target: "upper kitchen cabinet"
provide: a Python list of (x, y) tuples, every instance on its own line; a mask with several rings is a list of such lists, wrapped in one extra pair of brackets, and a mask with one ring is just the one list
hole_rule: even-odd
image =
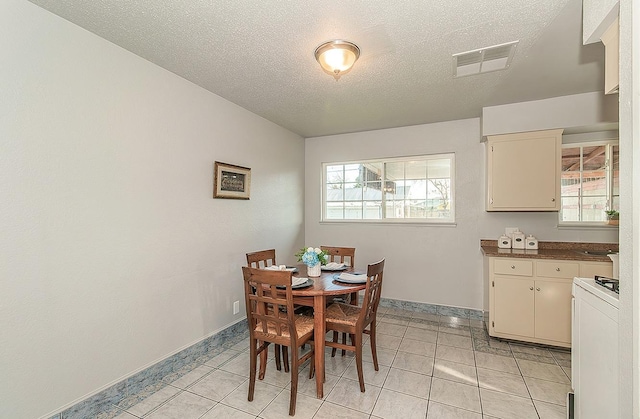
[(619, 82), (619, 20), (617, 17), (603, 34), (601, 39), (605, 47), (605, 94), (612, 94), (618, 92)]
[(487, 136), (487, 211), (560, 211), (560, 186), (562, 129), (549, 130)]

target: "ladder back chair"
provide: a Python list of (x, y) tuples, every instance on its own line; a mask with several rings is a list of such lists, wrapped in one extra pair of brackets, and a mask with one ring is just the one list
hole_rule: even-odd
[[(288, 271), (272, 271), (243, 267), (247, 316), (250, 335), (250, 376), (248, 396), (249, 401), (253, 400), (255, 388), (257, 356), (266, 351), (270, 343), (291, 348), (292, 355), (290, 372), (291, 376), (291, 386), (289, 415), (295, 415), (299, 366), (310, 358), (310, 378), (314, 372), (314, 352), (311, 344), (311, 350), (299, 358), (300, 347), (313, 339), (314, 325), (313, 317), (294, 313), (293, 307), (292, 282), (292, 273)], [(265, 364), (261, 364), (260, 374), (264, 375)]]
[[(362, 360), (362, 342), (363, 334), (369, 334), (373, 361), (375, 370), (379, 371), (376, 348), (376, 316), (381, 294), (384, 264), (386, 260), (382, 259), (381, 261), (368, 265), (367, 274), (367, 279), (363, 303), (361, 307), (342, 303), (333, 303), (326, 310), (325, 316), (326, 320), (326, 331), (334, 330), (333, 341), (324, 342), (326, 346), (355, 352), (356, 364), (361, 393), (365, 391)], [(337, 332), (351, 335), (351, 345), (346, 345), (346, 339), (343, 338), (343, 343), (338, 343)], [(333, 357), (336, 351), (331, 351)]]
[(247, 264), (250, 267), (263, 269), (269, 266), (276, 265), (276, 254), (275, 249), (270, 249), (266, 250), (258, 251), (246, 254)]
[(320, 248), (328, 253), (329, 257), (328, 263), (329, 262), (343, 263), (346, 265), (353, 267), (355, 266), (355, 248), (349, 247), (341, 247), (321, 246)]
[[(246, 254), (247, 264), (248, 267), (263, 269), (276, 264), (276, 253), (275, 249), (269, 249), (248, 253)], [(276, 368), (279, 372), (282, 368), (281, 359), (283, 360), (285, 372), (289, 372), (288, 352), (286, 347), (282, 348), (282, 356), (281, 353), (281, 346), (276, 344), (274, 348)], [(268, 350), (261, 354), (261, 364), (266, 365), (268, 356)], [(264, 370), (261, 366), (259, 378), (261, 381), (264, 377)]]
[[(328, 262), (342, 263), (348, 266), (355, 267), (355, 253), (356, 249), (352, 247), (321, 246), (320, 248), (328, 253), (329, 258)], [(334, 297), (333, 301), (338, 302), (349, 303), (351, 296), (347, 294)], [(334, 331), (334, 341), (338, 336), (338, 332)], [(336, 350), (334, 347), (332, 350), (332, 356), (335, 356)], [(343, 343), (346, 344), (346, 335), (343, 335)], [(344, 357), (345, 351), (343, 348), (342, 354)]]

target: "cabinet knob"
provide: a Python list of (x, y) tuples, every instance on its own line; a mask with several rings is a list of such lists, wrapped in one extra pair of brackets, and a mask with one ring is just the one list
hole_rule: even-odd
[(531, 290), (533, 290), (533, 287), (528, 288)]
[(515, 265), (511, 265), (511, 269), (515, 269)]
[(538, 291), (540, 291), (540, 288), (538, 287), (535, 289)]
[(555, 202), (555, 198), (552, 198), (551, 201), (554, 202)]
[(557, 272), (560, 272), (560, 268), (558, 266), (556, 269)]

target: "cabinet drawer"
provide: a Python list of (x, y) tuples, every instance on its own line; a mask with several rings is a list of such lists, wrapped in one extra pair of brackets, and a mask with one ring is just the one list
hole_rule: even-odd
[(531, 260), (521, 259), (523, 260), (515, 259), (495, 258), (494, 263), (494, 274), (500, 274), (522, 276), (533, 276), (533, 263)]
[(579, 275), (579, 263), (575, 262), (547, 261), (536, 261), (536, 276), (541, 277), (562, 278), (566, 278), (570, 279)]
[(582, 262), (580, 268), (580, 277), (592, 278), (596, 275), (604, 276), (608, 277), (612, 277), (613, 273), (613, 264), (605, 262)]

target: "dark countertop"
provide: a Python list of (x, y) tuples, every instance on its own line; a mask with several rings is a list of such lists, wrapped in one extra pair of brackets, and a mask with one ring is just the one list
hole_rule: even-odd
[(481, 240), (481, 248), (485, 256), (542, 259), (570, 260), (579, 261), (606, 262), (612, 263), (611, 259), (605, 255), (596, 255), (580, 253), (586, 251), (610, 251), (617, 254), (619, 248), (617, 243), (595, 243), (573, 242), (539, 242), (539, 250), (515, 249), (502, 249), (497, 247), (497, 240)]

